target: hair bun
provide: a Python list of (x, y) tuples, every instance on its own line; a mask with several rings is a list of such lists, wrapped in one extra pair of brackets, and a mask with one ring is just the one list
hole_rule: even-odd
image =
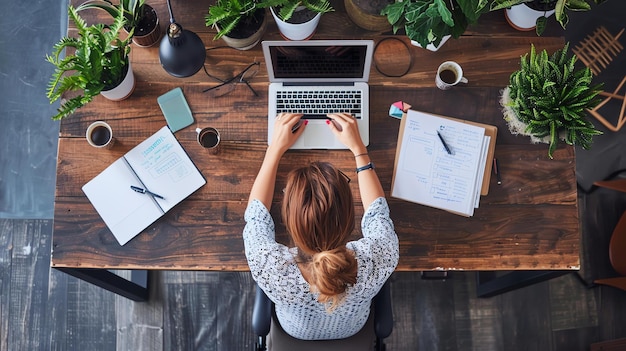
[(352, 252), (343, 247), (331, 250), (328, 250), (317, 253), (313, 255), (311, 265), (311, 270), (313, 281), (311, 282), (314, 287), (320, 294), (320, 301), (323, 302), (331, 297), (338, 295), (344, 292), (348, 286), (356, 283), (357, 262)]

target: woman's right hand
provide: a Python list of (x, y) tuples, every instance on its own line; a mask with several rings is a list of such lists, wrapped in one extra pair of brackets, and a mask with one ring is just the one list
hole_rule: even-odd
[(347, 113), (333, 113), (326, 115), (331, 119), (327, 121), (327, 123), (333, 133), (338, 139), (341, 142), (355, 154), (358, 154), (366, 152), (366, 148), (363, 143), (359, 132), (357, 120), (351, 115)]
[(270, 145), (271, 147), (276, 149), (281, 155), (294, 144), (303, 132), (308, 121), (304, 120), (301, 120), (302, 114), (285, 113), (281, 113), (276, 116), (275, 120), (274, 131)]

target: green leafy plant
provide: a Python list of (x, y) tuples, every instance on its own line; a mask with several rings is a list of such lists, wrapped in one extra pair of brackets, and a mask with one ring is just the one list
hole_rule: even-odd
[[(119, 11), (112, 25), (97, 24), (89, 26), (78, 14), (74, 7), (68, 6), (68, 12), (69, 18), (76, 26), (78, 37), (64, 37), (54, 45), (52, 55), (46, 55), (46, 60), (56, 66), (47, 89), (47, 96), (51, 103), (62, 98), (65, 93), (75, 91), (79, 94), (63, 102), (53, 119), (59, 120), (72, 114), (79, 108), (90, 102), (97, 95), (104, 90), (110, 89), (120, 84), (124, 78), (129, 66), (130, 39), (133, 32), (124, 40), (120, 39), (119, 35), (125, 24), (124, 12)], [(69, 53), (66, 49), (73, 49), (73, 53)]]
[(586, 110), (594, 107), (602, 100), (597, 96), (602, 90), (602, 84), (592, 85), (592, 71), (588, 68), (576, 69), (575, 64), (577, 60), (576, 55), (568, 56), (569, 42), (564, 47), (549, 56), (546, 50), (538, 54), (533, 45), (529, 54), (522, 56), (519, 70), (512, 73), (509, 84), (503, 92), (501, 102), (505, 119), (512, 134), (530, 135), (532, 141), (549, 143), (548, 155), (551, 159), (560, 139), (571, 145), (578, 145), (585, 149), (590, 147), (593, 136), (601, 134), (586, 117)]
[(126, 30), (135, 29), (141, 21), (144, 15), (144, 10), (145, 0), (120, 0), (119, 4), (114, 4), (109, 0), (89, 0), (75, 8), (79, 12), (86, 9), (96, 8), (103, 10), (109, 13), (113, 18), (117, 17), (119, 10), (123, 11)]
[(218, 0), (215, 4), (209, 7), (209, 11), (205, 18), (205, 22), (206, 26), (212, 26), (217, 25), (218, 31), (214, 38), (216, 40), (229, 33), (234, 30), (243, 19), (244, 22), (250, 20), (255, 13), (261, 7), (257, 7), (257, 2), (254, 0)]
[(278, 10), (276, 14), (282, 21), (288, 21), (293, 15), (296, 10), (301, 6), (313, 12), (320, 13), (326, 13), (334, 11), (329, 0), (261, 0), (258, 5), (265, 8), (272, 7), (277, 10)]
[(381, 11), (381, 15), (385, 15), (392, 26), (394, 33), (401, 29), (405, 30), (407, 36), (412, 40), (418, 42), (423, 48), (430, 44), (438, 46), (443, 38), (448, 35), (457, 38), (464, 33), (468, 25), (476, 23), (481, 14), (487, 11), (488, 0), (405, 0), (389, 4)]
[[(545, 5), (549, 5), (546, 11), (554, 9), (556, 19), (561, 25), (563, 29), (565, 29), (569, 21), (567, 10), (576, 11), (587, 11), (591, 9), (590, 3), (592, 0), (492, 0), (490, 7), (491, 11), (499, 10), (524, 3), (533, 3), (539, 6)], [(540, 36), (543, 32), (547, 24), (547, 18), (545, 15), (538, 18), (536, 22), (536, 33)], [(595, 4), (601, 4), (607, 0), (593, 0)]]

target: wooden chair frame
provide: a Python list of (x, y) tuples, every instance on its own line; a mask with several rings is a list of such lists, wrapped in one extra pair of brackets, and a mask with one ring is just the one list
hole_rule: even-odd
[[(601, 92), (600, 95), (607, 97), (595, 107), (587, 111), (604, 125), (608, 129), (615, 132), (620, 130), (622, 126), (626, 123), (626, 117), (625, 113), (626, 109), (626, 94), (622, 95), (618, 94), (621, 89), (626, 82), (626, 75), (613, 93)], [(622, 100), (622, 104), (619, 116), (618, 117), (617, 122), (613, 124), (601, 115), (598, 111), (602, 107), (607, 103), (614, 98), (620, 100)]]
[(614, 37), (605, 27), (600, 26), (592, 34), (587, 36), (580, 44), (573, 48), (573, 51), (581, 62), (591, 69), (594, 75), (598, 75), (602, 69), (606, 67), (612, 60), (616, 56), (620, 53), (623, 48), (622, 44), (618, 40), (625, 30), (623, 29)]

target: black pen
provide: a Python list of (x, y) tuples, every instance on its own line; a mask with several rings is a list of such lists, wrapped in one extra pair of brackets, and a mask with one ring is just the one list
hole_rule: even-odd
[(136, 186), (132, 186), (131, 184), (130, 188), (136, 192), (144, 194), (148, 194), (160, 199), (164, 199), (163, 197), (146, 189), (141, 188)]
[(499, 169), (499, 164), (497, 158), (494, 157), (493, 162), (494, 163), (493, 165), (494, 171), (496, 175), (497, 179), (497, 184), (500, 185), (502, 184), (501, 175)]
[(445, 141), (439, 131), (437, 131), (437, 134), (445, 149), (448, 154), (451, 155), (452, 153), (451, 149), (450, 148)]

